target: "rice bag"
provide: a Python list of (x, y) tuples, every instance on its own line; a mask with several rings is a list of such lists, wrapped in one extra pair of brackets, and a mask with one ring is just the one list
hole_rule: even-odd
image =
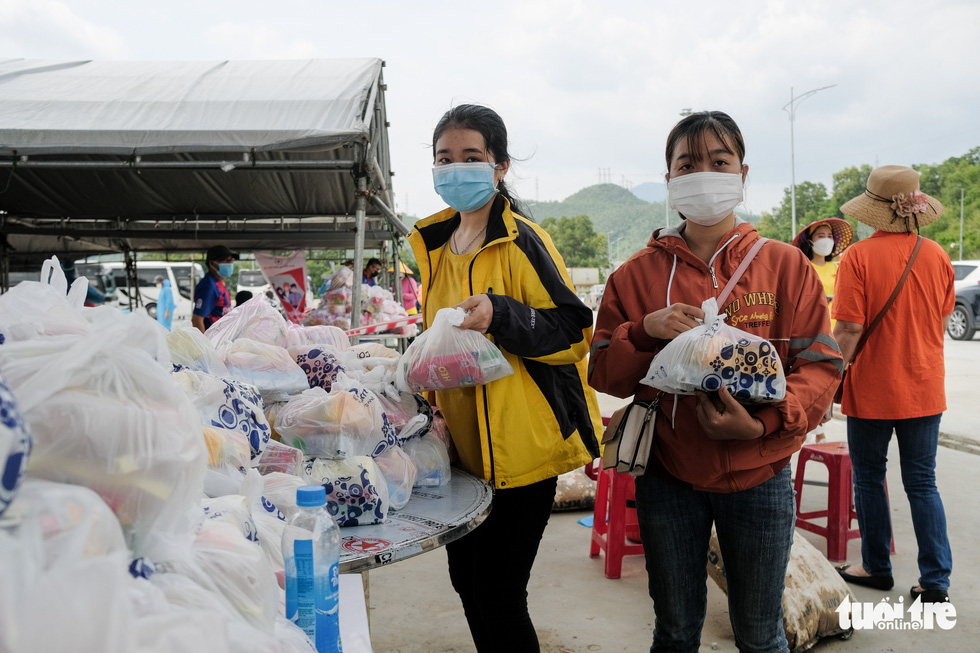
[(33, 439), (14, 396), (0, 375), (0, 516), (2, 516), (14, 498), (25, 474), (32, 449)]
[(402, 356), (399, 388), (406, 388), (412, 392), (440, 390), (481, 385), (512, 374), (513, 369), (498, 348), (482, 334), (476, 331), (457, 328), (465, 317), (465, 311), (457, 308), (445, 308), (438, 311), (432, 325), (413, 341)]
[(353, 456), (344, 459), (332, 460), (315, 458), (307, 460), (305, 464), (305, 472), (311, 484), (319, 484), (325, 486), (327, 497), (327, 509), (341, 527), (361, 526), (380, 523), (384, 521), (390, 506), (387, 485), (380, 468), (370, 456)]
[(696, 391), (714, 393), (724, 386), (737, 401), (754, 403), (779, 401), (785, 397), (786, 381), (782, 366), (774, 347), (768, 340), (725, 324), (725, 314), (718, 314), (717, 301), (713, 297), (701, 303), (705, 316), (703, 324), (682, 333), (667, 344), (654, 358), (642, 383), (673, 394), (691, 395)]
[(265, 401), (269, 402), (286, 400), (291, 395), (299, 393), (309, 387), (307, 376), (285, 349), (280, 346), (268, 344), (242, 337), (232, 342), (221, 345), (219, 350), (232, 377), (239, 381), (256, 386)]
[(263, 408), (263, 400), (254, 386), (227, 378), (220, 378), (201, 372), (190, 370), (182, 370), (171, 375), (197, 409), (201, 424), (240, 432), (246, 439), (250, 448), (250, 459), (258, 459), (271, 436), (271, 428), (265, 416)]

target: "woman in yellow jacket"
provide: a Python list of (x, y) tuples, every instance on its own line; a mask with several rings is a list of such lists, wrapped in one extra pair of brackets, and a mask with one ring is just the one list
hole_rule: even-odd
[(516, 373), (482, 386), (435, 392), (434, 402), (444, 413), (463, 470), (487, 480), (495, 488), (492, 509), (486, 521), (471, 533), (447, 546), (451, 581), (460, 598), (477, 651), (539, 651), (539, 644), (527, 610), (527, 581), (553, 504), (558, 475), (588, 463), (599, 454), (597, 435), (602, 426), (595, 394), (586, 384), (586, 358), (592, 334), (592, 312), (576, 296), (563, 261), (545, 230), (515, 212), (515, 202), (503, 181), (510, 165), (505, 124), (493, 110), (479, 105), (459, 105), (445, 114), (433, 131), (434, 187), (450, 208), (418, 222), (408, 238), (420, 267), (422, 312), (427, 326), (440, 308), (457, 306), (469, 312), (461, 327), (485, 333), (501, 350)]

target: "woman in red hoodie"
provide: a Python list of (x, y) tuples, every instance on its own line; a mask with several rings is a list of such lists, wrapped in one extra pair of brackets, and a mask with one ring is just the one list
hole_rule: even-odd
[[(657, 420), (657, 437), (644, 475), (636, 478), (637, 507), (656, 619), (652, 650), (697, 651), (706, 609), (706, 558), (712, 524), (716, 529), (727, 575), (730, 616), (739, 650), (786, 651), (781, 600), (793, 536), (795, 510), (789, 458), (802, 444), (810, 424), (817, 424), (831, 402), (842, 368), (841, 352), (831, 334), (827, 304), (820, 280), (798, 248), (770, 240), (759, 250), (719, 309), (730, 325), (769, 340), (779, 357), (787, 379), (786, 398), (774, 403), (743, 406), (722, 386), (719, 395), (722, 411), (702, 392), (693, 396), (663, 395)], [(652, 400), (659, 392), (641, 383), (655, 355), (677, 335), (695, 327), (704, 316), (700, 303), (717, 296), (760, 235), (753, 226), (735, 215), (748, 169), (743, 138), (735, 122), (723, 112), (694, 113), (677, 124), (668, 137), (666, 149), (667, 181), (671, 205), (685, 219), (679, 227), (658, 229), (644, 248), (610, 275), (598, 314), (590, 361), (590, 384), (597, 390), (620, 397)]]

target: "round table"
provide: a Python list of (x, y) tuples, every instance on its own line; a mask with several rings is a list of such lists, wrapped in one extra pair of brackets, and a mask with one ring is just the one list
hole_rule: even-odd
[(407, 504), (399, 510), (390, 510), (384, 524), (340, 528), (341, 542), (340, 573), (360, 572), (405, 559), (437, 548), (455, 540), (477, 527), (486, 517), (490, 510), (492, 495), (491, 488), (485, 481), (453, 468), (449, 483), (436, 488), (416, 488)]

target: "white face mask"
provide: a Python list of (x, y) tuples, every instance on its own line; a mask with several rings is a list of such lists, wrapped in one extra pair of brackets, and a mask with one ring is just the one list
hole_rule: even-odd
[(825, 256), (830, 255), (834, 248), (835, 242), (833, 238), (823, 237), (813, 241), (812, 246), (813, 252), (818, 255)]
[(704, 226), (713, 226), (726, 218), (743, 199), (743, 186), (741, 174), (714, 172), (698, 172), (672, 178), (668, 181), (669, 205), (692, 222)]

